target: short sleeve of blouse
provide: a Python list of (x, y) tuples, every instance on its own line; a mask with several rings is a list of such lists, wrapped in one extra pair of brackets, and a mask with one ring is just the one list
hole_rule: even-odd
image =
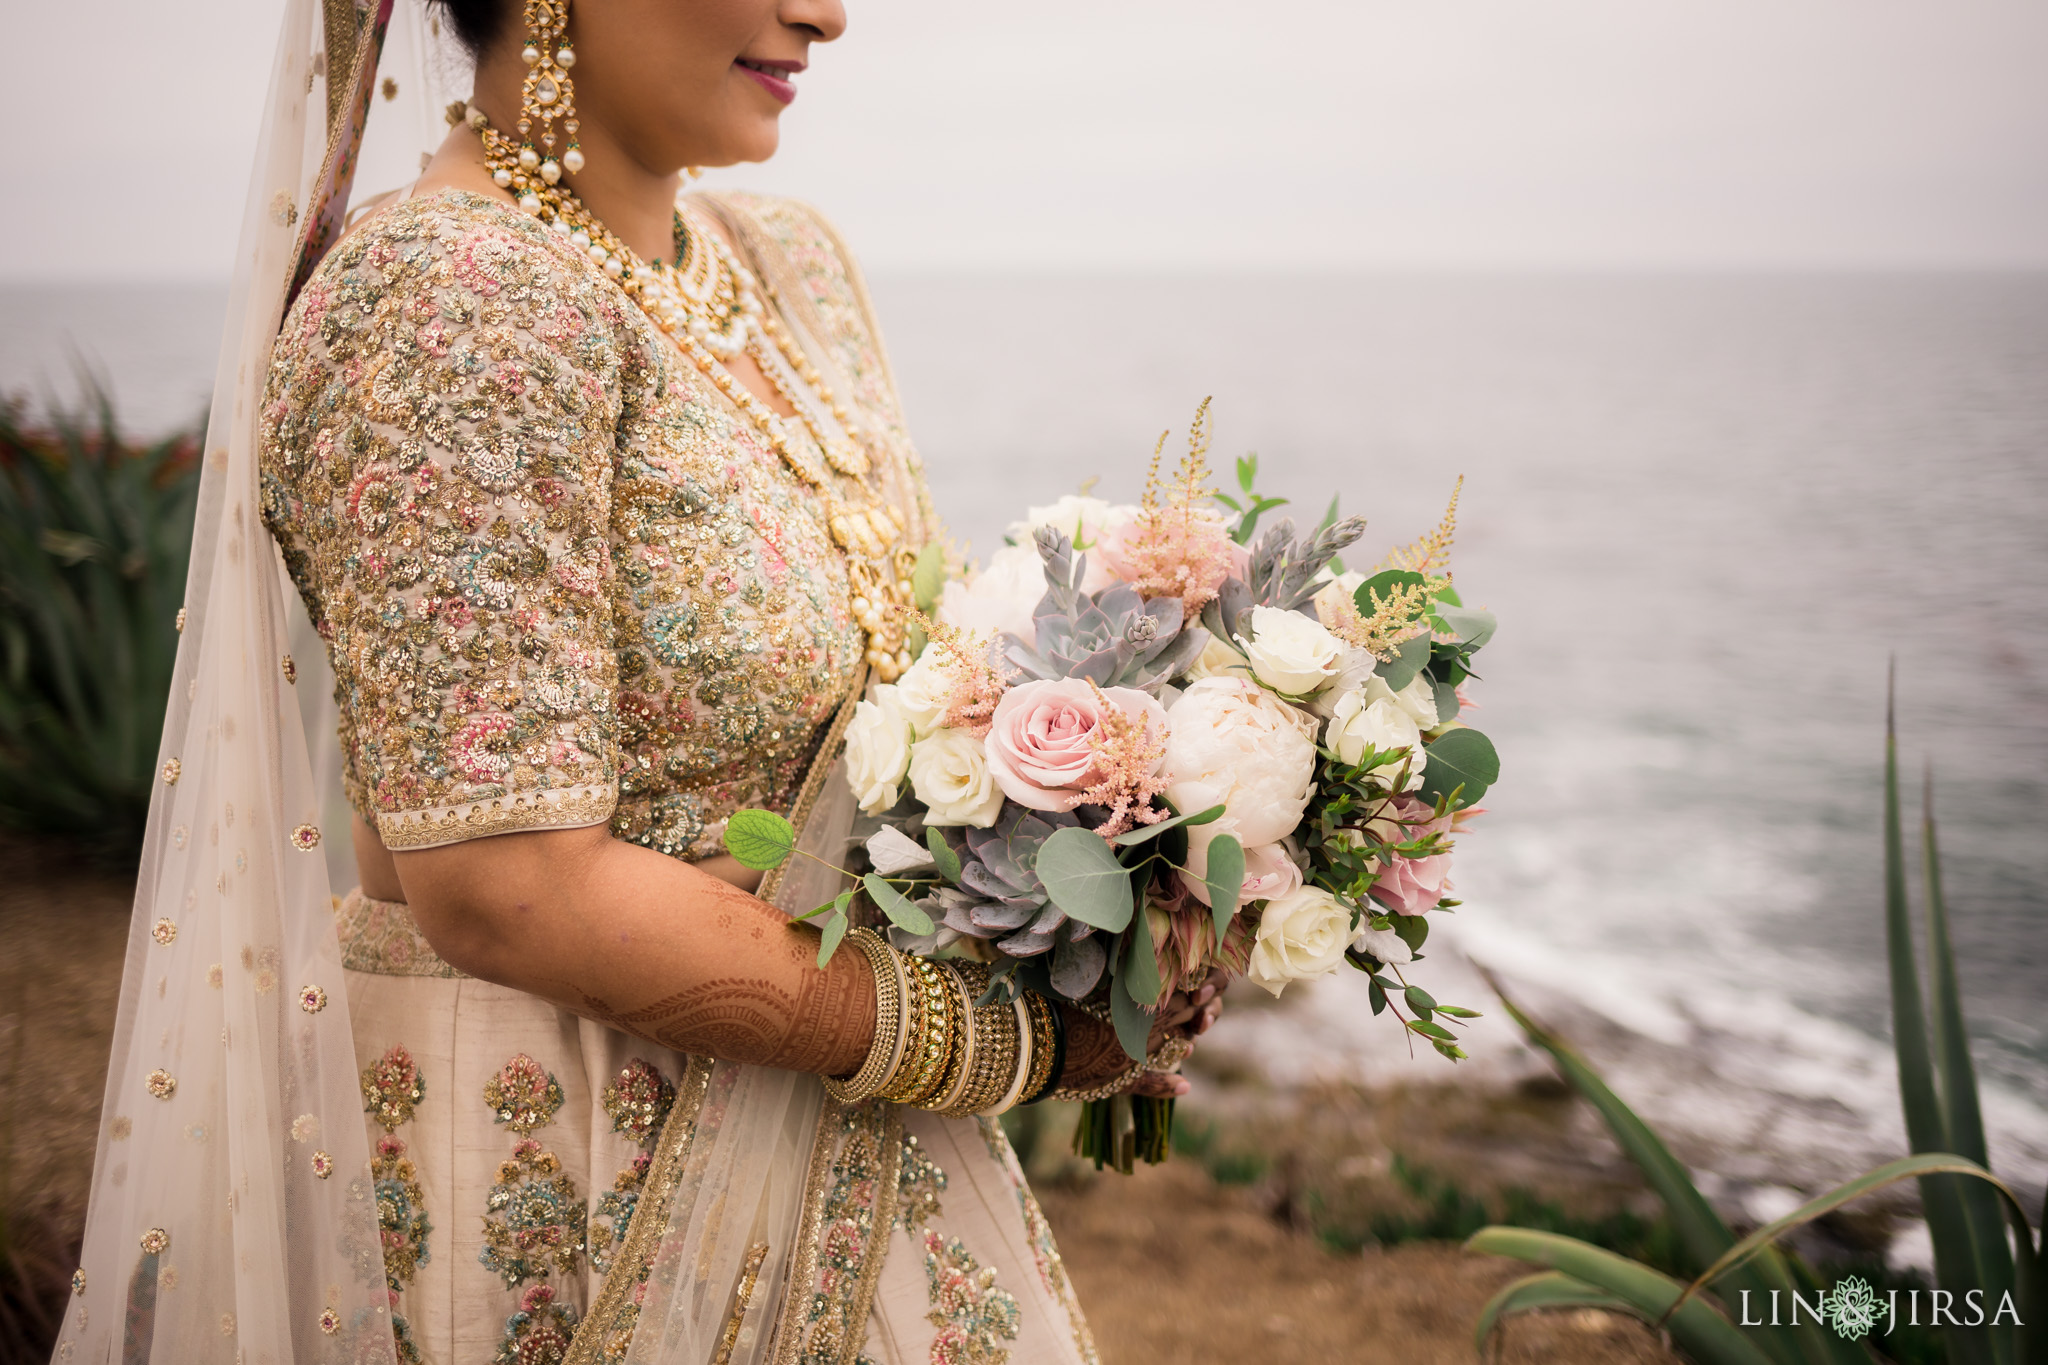
[(512, 831), (593, 825), (608, 820), (618, 800), (617, 686), (606, 526), (624, 373), (646, 362), (614, 292), (551, 233), (476, 196), (444, 195), (391, 208), (332, 252), (293, 308), (275, 350), (264, 409), (263, 511), (334, 662), (349, 799), (392, 849), (415, 849)]

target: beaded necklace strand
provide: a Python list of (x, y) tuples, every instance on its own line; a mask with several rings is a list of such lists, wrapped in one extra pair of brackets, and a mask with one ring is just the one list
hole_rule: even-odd
[[(513, 193), (521, 209), (564, 236), (625, 291), (643, 312), (756, 427), (790, 471), (825, 500), (827, 526), (836, 545), (847, 553), (853, 612), (867, 639), (866, 659), (882, 682), (891, 682), (910, 666), (905, 617), (914, 600), (910, 576), (917, 554), (902, 544), (906, 528), (903, 513), (872, 495), (858, 505), (842, 497), (826, 476), (800, 454), (785, 420), (731, 374), (724, 361), (746, 353), (793, 410), (832, 470), (861, 481), (873, 468), (852, 413), (830, 388), (790, 332), (761, 300), (758, 280), (689, 204), (676, 208), (677, 261), (644, 261), (564, 187), (546, 177), (536, 152), (501, 135), (474, 104), (451, 110), (451, 121), (464, 121), (481, 137), (494, 184)], [(819, 408), (830, 412), (840, 432), (828, 428)]]

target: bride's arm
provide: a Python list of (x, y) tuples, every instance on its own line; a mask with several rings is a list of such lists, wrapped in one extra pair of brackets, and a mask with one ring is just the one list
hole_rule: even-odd
[[(860, 953), (838, 952), (823, 971), (815, 965), (819, 937), (754, 896), (695, 866), (613, 838), (604, 826), (503, 835), (392, 855), (405, 900), (430, 944), (449, 964), (476, 977), (540, 996), (572, 1011), (677, 1050), (773, 1067), (844, 1077), (860, 1068), (877, 1025), (873, 977)], [(1109, 1027), (1068, 1009), (1067, 1085), (1086, 1087), (1116, 1075), (1128, 1064)], [(1213, 1019), (1213, 987), (1190, 997), (1177, 995), (1159, 1015), (1154, 1037)], [(1136, 1092), (1171, 1096), (1187, 1089), (1178, 1076), (1147, 1076)]]

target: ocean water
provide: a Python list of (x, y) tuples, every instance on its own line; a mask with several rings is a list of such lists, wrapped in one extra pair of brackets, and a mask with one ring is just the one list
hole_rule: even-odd
[[(2048, 277), (1935, 277), (882, 279), (873, 287), (913, 425), (953, 533), (986, 554), (1016, 511), (1100, 477), (1099, 493), (1134, 500), (1154, 441), (1168, 428), (1170, 456), (1200, 398), (1213, 394), (1218, 466), (1256, 449), (1267, 488), (1313, 522), (1332, 496), (1371, 521), (1357, 564), (1431, 527), (1463, 474), (1455, 568), (1462, 595), (1499, 613), (1471, 719), (1497, 741), (1505, 772), (1457, 856), (1458, 913), (1439, 931), (1465, 954), (1613, 1031), (1608, 1049), (1665, 1117), (1714, 1128), (1731, 1144), (1895, 1147), (1878, 828), (1887, 670), (1896, 668), (1900, 743), (1916, 819), (1922, 771), (1931, 771), (1963, 990), (1998, 1138), (1993, 1153), (2030, 1184), (2048, 1172)], [(75, 354), (97, 362), (138, 428), (172, 424), (200, 411), (220, 322), (216, 291), (0, 293), (0, 391), (60, 391)], [(1385, 1033), (1340, 986), (1317, 1001), (1329, 1069), (1345, 1068), (1351, 1039)]]

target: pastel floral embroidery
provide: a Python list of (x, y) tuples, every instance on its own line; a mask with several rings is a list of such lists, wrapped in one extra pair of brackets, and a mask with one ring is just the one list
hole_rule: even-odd
[(322, 1311), (318, 1319), (318, 1326), (322, 1333), (332, 1335), (338, 1332), (341, 1325), (340, 1316), (334, 1309), (330, 1308)]
[(489, 1189), (481, 1263), (499, 1275), (510, 1289), (525, 1280), (546, 1277), (553, 1271), (573, 1273), (583, 1252), (585, 1232), (584, 1208), (571, 1178), (561, 1171), (559, 1159), (530, 1137), (516, 1143), (512, 1157), (499, 1167), (499, 1181)]
[(1010, 1354), (1004, 1343), (1016, 1340), (1022, 1319), (1017, 1299), (996, 1285), (996, 1269), (981, 1266), (958, 1239), (948, 1239), (929, 1229), (923, 1235), (930, 1305), (927, 1320), (939, 1329), (928, 1354), (932, 1365), (1004, 1365)]
[(564, 1102), (564, 1094), (557, 1080), (531, 1057), (522, 1053), (516, 1055), (484, 1085), (484, 1098), (499, 1122), (523, 1135), (549, 1122)]
[(163, 781), (168, 785), (175, 785), (182, 773), (182, 764), (180, 758), (174, 757), (165, 762), (162, 771)]
[(298, 1000), (303, 1011), (309, 1014), (316, 1014), (325, 1008), (328, 1002), (327, 995), (323, 988), (317, 985), (307, 985), (299, 991)]
[(174, 921), (166, 917), (157, 919), (152, 929), (152, 936), (159, 945), (167, 946), (174, 942), (177, 935), (177, 927)]
[(317, 1137), (319, 1132), (319, 1122), (316, 1116), (310, 1113), (298, 1115), (292, 1122), (289, 1130), (292, 1140), (299, 1142), (307, 1142)]
[(674, 1100), (675, 1088), (651, 1064), (635, 1057), (602, 1093), (601, 1102), (615, 1129), (642, 1148), (627, 1167), (618, 1172), (611, 1189), (600, 1194), (592, 1210), (588, 1238), (588, 1251), (592, 1267), (600, 1273), (608, 1273), (615, 1248), (623, 1242), (651, 1162), (651, 1151)]
[(330, 1154), (324, 1151), (316, 1150), (312, 1155), (310, 1163), (312, 1171), (317, 1178), (324, 1180), (330, 1177), (334, 1169), (334, 1161)]
[(292, 833), (292, 842), (295, 848), (304, 852), (310, 852), (318, 848), (321, 841), (321, 834), (318, 828), (311, 824), (302, 824), (295, 827)]
[(361, 1090), (365, 1100), (365, 1109), (389, 1132), (411, 1119), (414, 1109), (424, 1096), (423, 1080), (409, 1052), (402, 1045), (394, 1045), (375, 1063), (362, 1072)]
[(157, 1256), (162, 1254), (170, 1245), (170, 1237), (163, 1228), (150, 1228), (140, 1236), (140, 1248), (146, 1255)]
[(554, 1291), (549, 1285), (541, 1284), (530, 1287), (521, 1297), (519, 1310), (508, 1318), (503, 1338), (493, 1360), (493, 1365), (558, 1365), (567, 1358), (568, 1349), (577, 1323), (577, 1317), (572, 1307), (554, 1303)]

